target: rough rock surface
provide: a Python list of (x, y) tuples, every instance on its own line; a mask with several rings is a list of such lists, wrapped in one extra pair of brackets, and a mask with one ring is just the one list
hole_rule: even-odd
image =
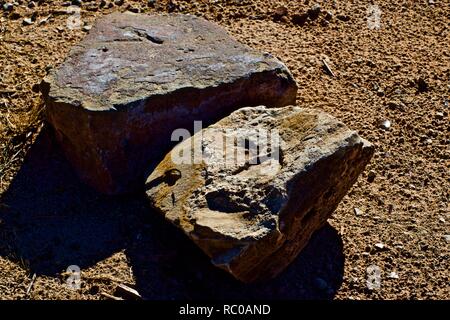
[[(261, 106), (252, 108), (243, 108), (177, 145), (157, 167), (147, 180), (147, 195), (153, 207), (181, 229), (211, 258), (213, 264), (224, 269), (241, 281), (250, 282), (274, 277), (290, 263), (307, 243), (312, 233), (322, 226), (360, 174), (373, 154), (373, 147), (342, 123), (328, 115), (318, 111), (296, 107), (270, 108)], [(194, 145), (200, 145), (203, 155), (199, 162), (195, 155), (195, 146), (190, 159), (186, 152)], [(276, 131), (279, 133), (279, 149), (275, 143)], [(264, 143), (265, 132), (256, 129), (271, 130)], [(229, 160), (231, 154), (235, 155), (234, 162)], [(258, 152), (251, 151), (257, 146)], [(216, 141), (225, 141), (222, 145)], [(195, 160), (191, 165), (188, 160)]]
[(129, 191), (145, 179), (144, 171), (151, 163), (159, 161), (170, 145), (170, 133), (178, 127), (190, 128), (194, 120), (202, 120), (207, 124), (214, 122), (241, 106), (264, 104), (274, 107), (295, 103), (297, 85), (284, 64), (270, 55), (261, 53), (237, 42), (218, 26), (203, 19), (190, 15), (141, 15), (129, 13), (114, 13), (98, 20), (84, 40), (72, 49), (65, 62), (45, 78), (40, 87), (46, 100), (48, 122), (52, 124), (67, 156), (83, 179), (101, 192), (112, 194)]

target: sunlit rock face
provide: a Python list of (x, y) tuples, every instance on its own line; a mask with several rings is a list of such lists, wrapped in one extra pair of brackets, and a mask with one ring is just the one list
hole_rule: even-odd
[(373, 154), (373, 147), (342, 123), (330, 116), (319, 111), (292, 106), (280, 108), (268, 108), (261, 106), (243, 108), (182, 142), (171, 151), (156, 168), (146, 181), (147, 196), (153, 208), (178, 227), (210, 257), (213, 264), (227, 271), (241, 281), (250, 282), (272, 278), (282, 271), (298, 254), (307, 243), (313, 233), (322, 226), (363, 170)]
[(265, 104), (271, 107), (278, 107), (295, 103), (297, 87), (289, 71), (280, 61), (268, 54), (259, 52), (237, 42), (218, 26), (201, 18), (189, 15), (143, 15), (128, 13), (116, 13), (100, 18), (83, 41), (73, 48), (64, 63), (50, 73), (42, 82), (41, 89), (46, 101), (46, 114), (68, 158), (82, 179), (101, 192), (112, 194), (130, 191), (143, 184), (146, 170), (159, 161), (172, 144), (170, 138), (173, 130), (180, 127), (191, 129), (194, 120), (202, 120), (205, 126), (220, 119), (241, 106)]

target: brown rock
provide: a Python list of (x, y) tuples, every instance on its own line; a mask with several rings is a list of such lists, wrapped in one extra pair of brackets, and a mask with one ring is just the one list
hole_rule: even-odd
[(263, 54), (237, 42), (218, 26), (195, 16), (178, 14), (149, 16), (129, 13), (114, 13), (98, 20), (84, 40), (72, 49), (65, 62), (45, 78), (41, 86), (46, 101), (48, 121), (52, 124), (67, 156), (83, 180), (100, 191), (109, 194), (127, 192), (144, 183), (145, 177), (144, 171), (151, 168), (152, 163), (156, 164), (170, 147), (170, 137), (173, 130), (180, 127), (190, 128), (194, 120), (203, 120), (205, 125), (216, 121), (241, 106), (264, 104), (275, 107), (295, 103), (297, 87), (290, 73), (282, 63), (268, 54)]
[[(360, 174), (373, 154), (373, 147), (339, 121), (319, 111), (296, 107), (268, 108), (261, 106), (241, 109), (176, 146), (157, 167), (147, 180), (147, 195), (152, 206), (168, 220), (177, 226), (209, 256), (213, 264), (227, 271), (241, 281), (250, 282), (274, 277), (292, 261), (307, 243), (313, 232), (322, 226)], [(264, 131), (257, 133), (257, 129), (271, 130), (266, 141), (276, 141), (276, 129), (279, 133), (279, 149), (276, 143), (263, 143)], [(192, 145), (202, 146), (199, 150), (193, 157), (188, 154)], [(190, 163), (193, 158), (198, 160)]]

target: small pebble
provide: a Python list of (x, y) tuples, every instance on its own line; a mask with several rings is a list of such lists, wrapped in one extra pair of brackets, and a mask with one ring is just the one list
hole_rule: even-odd
[(122, 0), (115, 0), (114, 3), (115, 5), (119, 6), (123, 5), (124, 1)]
[(33, 24), (33, 22), (31, 18), (25, 18), (22, 23), (25, 27), (26, 26)]
[(87, 32), (91, 30), (92, 26), (88, 25), (84, 26), (83, 26), (82, 30), (85, 32)]
[(391, 122), (388, 120), (382, 120), (381, 122), (380, 120), (379, 126), (381, 129), (386, 130), (390, 129), (391, 125)]
[(363, 214), (363, 213), (360, 209), (355, 207), (354, 210), (355, 215), (359, 216)]
[(71, 3), (72, 5), (76, 6), (80, 6), (82, 5), (82, 1), (80, 0), (72, 0)]
[(444, 117), (444, 113), (442, 112), (436, 112), (436, 118), (439, 119), (443, 119)]
[(448, 242), (450, 242), (450, 235), (444, 235), (445, 240)]
[(13, 10), (14, 6), (12, 3), (6, 3), (4, 4), (3, 5), (3, 10), (8, 12)]
[(376, 175), (375, 171), (371, 170), (368, 173), (367, 181), (370, 183), (372, 183), (374, 180), (376, 176)]
[(386, 249), (385, 248), (386, 246), (382, 243), (377, 243), (373, 246), (376, 246), (374, 247), (380, 250)]
[(388, 278), (395, 279), (399, 279), (399, 277), (397, 273), (396, 272), (392, 272), (388, 274)]
[(308, 15), (311, 20), (314, 20), (318, 18), (321, 12), (321, 6), (318, 4), (316, 4), (312, 6), (307, 12)]

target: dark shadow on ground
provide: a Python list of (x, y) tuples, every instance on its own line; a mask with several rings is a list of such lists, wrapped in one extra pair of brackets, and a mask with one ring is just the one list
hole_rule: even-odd
[(0, 254), (22, 262), (37, 274), (53, 275), (64, 270), (70, 265), (78, 265), (82, 268), (88, 267), (118, 251), (126, 246), (128, 240), (137, 227), (134, 213), (144, 210), (142, 199), (127, 197), (114, 198), (100, 195), (88, 188), (80, 182), (65, 159), (61, 151), (53, 141), (50, 130), (45, 127), (29, 151), (24, 163), (7, 190), (0, 199), (0, 218), (2, 222), (0, 226)]
[(31, 148), (23, 165), (8, 189), (0, 198), (0, 255), (26, 265), (33, 274), (56, 276), (72, 264), (87, 268), (121, 250), (125, 249), (135, 276), (137, 290), (147, 299), (332, 299), (342, 282), (344, 261), (342, 242), (335, 229), (328, 225), (317, 232), (297, 259), (277, 278), (264, 283), (248, 285), (240, 283), (224, 272), (212, 266), (206, 256), (177, 229), (164, 221), (162, 217), (153, 212), (142, 194), (117, 197), (109, 197), (98, 194), (80, 182), (52, 138), (50, 129), (44, 128)]

